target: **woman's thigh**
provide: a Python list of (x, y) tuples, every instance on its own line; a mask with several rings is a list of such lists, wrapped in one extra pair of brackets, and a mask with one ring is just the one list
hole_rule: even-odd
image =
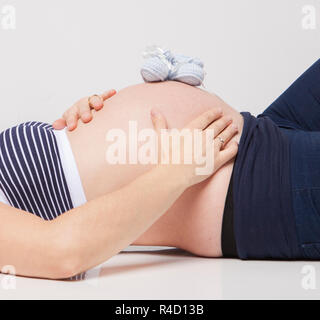
[(320, 58), (292, 84), (286, 91), (265, 110), (261, 116), (268, 116), (279, 126), (292, 128), (309, 131), (320, 131)]
[(320, 132), (292, 131), (291, 144), (291, 170), (292, 186), (293, 206), (299, 244), (304, 257), (308, 259), (320, 259)]

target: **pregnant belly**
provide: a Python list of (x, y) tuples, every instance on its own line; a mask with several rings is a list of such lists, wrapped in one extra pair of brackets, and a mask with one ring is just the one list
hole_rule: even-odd
[[(222, 107), (225, 114), (231, 115), (234, 122), (239, 125), (240, 131), (234, 139), (239, 141), (243, 124), (241, 115), (216, 96), (202, 90), (176, 82), (165, 82), (154, 84), (141, 84), (129, 87), (120, 91), (117, 95), (106, 101), (103, 109), (94, 115), (94, 119), (90, 123), (85, 125), (81, 123), (75, 131), (68, 134), (78, 167), (86, 196), (90, 200), (118, 189), (131, 181), (151, 168), (151, 165), (133, 164), (128, 163), (112, 165), (106, 159), (106, 153), (112, 142), (106, 139), (108, 133), (112, 129), (120, 129), (128, 135), (129, 129), (129, 121), (135, 121), (139, 130), (153, 127), (150, 118), (150, 110), (155, 107), (166, 116), (169, 128), (181, 128), (195, 117), (210, 108)], [(170, 210), (133, 243), (137, 245), (163, 245), (176, 246), (200, 255), (211, 256), (221, 256), (221, 245), (220, 241), (222, 218), (227, 190), (233, 167), (233, 161), (223, 167), (212, 177), (206, 181), (187, 190), (176, 202)]]

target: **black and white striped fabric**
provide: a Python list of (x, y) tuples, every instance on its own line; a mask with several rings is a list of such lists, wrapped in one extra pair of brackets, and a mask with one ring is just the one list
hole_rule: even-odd
[(6, 130), (0, 134), (0, 188), (11, 206), (30, 212), (46, 220), (51, 220), (65, 212), (72, 209), (73, 205), (63, 170), (55, 136), (51, 125), (39, 122), (27, 122)]

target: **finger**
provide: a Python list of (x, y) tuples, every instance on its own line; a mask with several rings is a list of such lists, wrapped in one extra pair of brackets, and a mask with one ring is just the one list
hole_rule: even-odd
[(216, 137), (225, 129), (232, 123), (232, 117), (230, 116), (223, 116), (209, 125), (206, 129), (213, 129), (214, 131), (214, 137)]
[[(220, 149), (225, 147), (230, 140), (238, 133), (238, 126), (233, 124), (228, 125), (223, 131), (220, 132), (216, 139), (217, 139), (217, 144), (218, 142), (220, 146)], [(217, 138), (219, 138), (221, 139), (218, 139)]]
[(92, 111), (86, 111), (81, 114), (81, 119), (83, 123), (87, 123), (91, 121), (93, 117), (92, 113), (90, 112)]
[(77, 103), (78, 112), (77, 110), (78, 116), (83, 122), (84, 123), (90, 122), (92, 119), (92, 115), (90, 107), (87, 99), (83, 98), (85, 99), (80, 100), (78, 104)]
[(67, 121), (67, 119), (71, 118), (72, 116), (76, 116), (76, 117), (78, 121), (79, 117), (78, 113), (79, 109), (78, 107), (80, 103), (80, 100), (71, 107), (65, 111), (62, 117), (64, 119)]
[(69, 131), (70, 131), (74, 130), (77, 126), (77, 124), (79, 117), (78, 113), (74, 111), (73, 112), (69, 111), (65, 116), (66, 124)]
[(102, 94), (101, 93), (101, 97), (103, 100), (104, 101), (110, 98), (116, 94), (116, 90), (112, 89), (108, 91), (107, 91)]
[(212, 109), (208, 111), (205, 112), (195, 119), (189, 123), (186, 127), (186, 128), (193, 129), (204, 129), (208, 127), (212, 122), (222, 117), (222, 109), (220, 108), (216, 108), (218, 109)]
[(158, 110), (154, 109), (152, 109), (151, 112), (151, 117), (152, 121), (155, 131), (159, 134), (161, 133), (161, 129), (166, 129), (168, 128), (167, 124), (167, 120), (166, 119)]
[(103, 106), (103, 98), (101, 96), (95, 95), (90, 97), (89, 97), (87, 102), (89, 107), (97, 111), (101, 109)]
[(238, 149), (238, 143), (234, 141), (223, 150), (219, 152), (219, 165), (221, 166), (223, 165), (232, 159), (237, 155)]
[(52, 125), (55, 130), (60, 130), (65, 128), (66, 127), (66, 123), (65, 119), (61, 118), (57, 120), (52, 124)]

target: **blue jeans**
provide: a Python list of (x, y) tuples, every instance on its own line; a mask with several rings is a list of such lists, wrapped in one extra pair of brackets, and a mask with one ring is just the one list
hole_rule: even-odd
[(293, 207), (298, 241), (303, 256), (307, 259), (320, 259), (320, 59), (301, 76), (274, 102), (262, 113), (268, 117), (290, 138), (290, 163)]

